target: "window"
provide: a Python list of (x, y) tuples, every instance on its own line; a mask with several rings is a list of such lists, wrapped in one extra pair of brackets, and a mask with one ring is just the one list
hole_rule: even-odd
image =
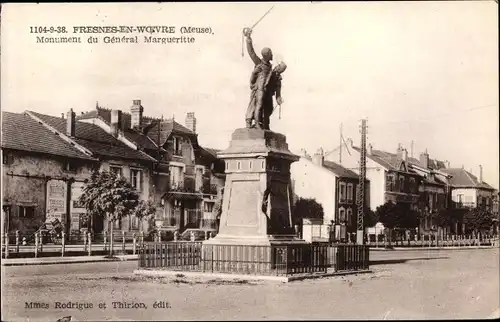
[(174, 155), (182, 156), (182, 139), (178, 137), (173, 137), (173, 147)]
[(137, 169), (131, 169), (130, 172), (130, 181), (132, 186), (138, 191), (142, 191), (142, 171)]
[(352, 202), (353, 198), (353, 185), (354, 184), (351, 183), (347, 184), (347, 200), (350, 204)]
[(409, 180), (410, 184), (410, 192), (412, 193), (416, 193), (416, 183), (415, 178), (411, 177)]
[(29, 219), (33, 219), (34, 217), (34, 207), (32, 206), (19, 206), (19, 218)]
[(139, 218), (134, 215), (131, 215), (130, 218), (130, 225), (131, 229), (137, 230), (138, 228), (139, 230), (139, 222), (140, 222)]
[(394, 176), (392, 175), (387, 175), (386, 178), (386, 190), (389, 191), (394, 191), (394, 183), (395, 185)]
[(4, 152), (2, 155), (3, 160), (3, 164), (6, 165), (8, 165), (10, 163), (11, 159), (9, 155), (9, 154)]
[(345, 183), (340, 183), (339, 186), (340, 187), (339, 192), (340, 190), (339, 195), (339, 201), (341, 202), (345, 201), (346, 197), (346, 187)]
[(203, 175), (204, 169), (200, 167), (197, 167), (196, 170), (196, 178), (195, 176), (196, 184), (196, 188), (195, 186), (196, 191), (201, 191), (203, 187)]
[(76, 173), (78, 168), (74, 161), (68, 160), (65, 162), (64, 169), (64, 170), (69, 172)]
[(173, 189), (177, 189), (182, 188), (183, 180), (183, 167), (177, 166), (170, 166), (170, 182), (171, 186)]
[(111, 173), (113, 173), (117, 175), (118, 176), (122, 176), (123, 174), (122, 167), (116, 166), (110, 166), (109, 168)]
[(401, 192), (405, 191), (405, 178), (401, 176), (400, 178), (399, 176), (399, 184), (400, 188), (399, 186)]
[(346, 212), (347, 221), (347, 225), (350, 226), (352, 226), (352, 209), (348, 208)]
[(340, 208), (339, 211), (339, 221), (341, 224), (345, 223), (345, 210), (344, 208)]
[(212, 212), (214, 207), (214, 203), (212, 202), (204, 202), (204, 212)]

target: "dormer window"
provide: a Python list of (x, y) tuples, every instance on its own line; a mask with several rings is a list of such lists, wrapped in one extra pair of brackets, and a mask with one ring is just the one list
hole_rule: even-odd
[(174, 155), (181, 156), (182, 156), (182, 138), (174, 136), (172, 139), (173, 143), (173, 151)]

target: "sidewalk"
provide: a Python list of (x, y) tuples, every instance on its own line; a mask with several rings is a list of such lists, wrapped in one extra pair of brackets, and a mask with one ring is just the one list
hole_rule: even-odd
[(490, 249), (499, 248), (499, 246), (497, 245), (494, 245), (490, 246), (451, 246), (441, 247), (443, 246), (435, 247), (436, 246), (431, 247), (427, 246), (423, 247), (394, 247), (391, 249), (381, 247), (377, 248), (373, 247), (370, 247), (370, 251), (407, 251), (430, 250), (457, 250), (480, 249)]
[(64, 264), (82, 263), (99, 262), (122, 261), (129, 261), (138, 259), (138, 255), (117, 255), (115, 259), (109, 259), (104, 256), (86, 256), (64, 257), (50, 257), (28, 258), (21, 258), (1, 259), (1, 266), (12, 266), (35, 265)]

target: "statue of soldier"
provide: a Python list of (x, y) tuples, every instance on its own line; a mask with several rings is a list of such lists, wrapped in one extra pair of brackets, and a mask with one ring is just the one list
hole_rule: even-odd
[[(262, 59), (258, 57), (254, 50), (251, 36), (252, 30), (249, 28), (243, 28), (243, 34), (246, 38), (247, 51), (255, 66), (250, 79), (251, 96), (249, 105), (247, 109), (246, 118), (246, 127), (248, 128), (252, 127), (252, 119), (255, 123), (254, 126), (259, 129), (264, 128), (263, 120), (264, 122), (263, 114), (265, 108), (272, 110), (272, 96), (265, 95), (266, 89), (272, 74), (272, 66), (271, 62), (273, 58), (273, 54), (271, 49), (266, 47), (261, 50)], [(269, 104), (271, 107), (264, 107)]]
[(281, 106), (283, 102), (281, 95), (281, 89), (282, 73), (286, 70), (287, 66), (284, 62), (280, 62), (273, 70), (265, 91), (264, 94), (264, 102), (267, 102), (263, 106), (262, 120), (263, 128), (269, 130), (270, 130), (270, 117), (274, 110), (273, 103), (273, 96), (277, 97), (276, 98), (277, 105)]

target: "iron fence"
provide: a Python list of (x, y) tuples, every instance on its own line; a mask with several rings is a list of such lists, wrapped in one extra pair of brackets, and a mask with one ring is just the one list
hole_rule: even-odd
[(366, 244), (371, 247), (386, 247), (390, 245), (397, 247), (467, 247), (490, 246), (498, 245), (499, 236), (490, 234), (466, 235), (453, 235), (449, 234), (443, 235), (430, 234), (428, 235), (423, 235), (419, 238), (415, 237), (414, 238), (394, 239), (390, 240), (386, 239), (384, 235), (379, 235), (378, 238), (367, 238)]
[(322, 244), (255, 246), (247, 245), (204, 245), (200, 242), (168, 242), (164, 243), (144, 243), (139, 250), (139, 268), (160, 268), (177, 271), (198, 271), (203, 272), (287, 276), (301, 274), (322, 273), (344, 271), (356, 271), (368, 269), (369, 259), (369, 247), (362, 245), (342, 245)]

